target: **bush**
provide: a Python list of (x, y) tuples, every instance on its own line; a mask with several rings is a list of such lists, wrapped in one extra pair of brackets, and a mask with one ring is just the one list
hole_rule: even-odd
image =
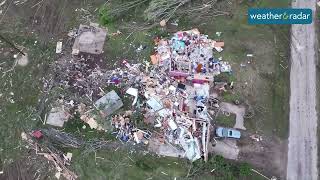
[(153, 162), (152, 162), (149, 160), (145, 158), (142, 158), (138, 160), (135, 162), (136, 167), (137, 167), (145, 171), (151, 171), (155, 169)]
[(251, 175), (252, 175), (251, 169), (252, 169), (251, 165), (247, 163), (233, 163), (224, 159), (222, 156), (218, 155), (217, 155), (209, 159), (209, 170), (215, 169), (214, 174), (215, 172), (216, 176), (225, 178), (226, 179), (236, 179), (250, 176)]
[(111, 22), (112, 24), (113, 19), (110, 17), (108, 8), (105, 6), (104, 6), (100, 8), (99, 11), (99, 21), (101, 25), (105, 26), (110, 24)]
[(228, 73), (222, 73), (214, 77), (215, 82), (229, 82), (236, 81), (236, 77), (232, 74)]
[(252, 171), (251, 170), (252, 168), (250, 164), (246, 163), (241, 163), (239, 166), (239, 176), (243, 177), (244, 176), (248, 176), (252, 175)]

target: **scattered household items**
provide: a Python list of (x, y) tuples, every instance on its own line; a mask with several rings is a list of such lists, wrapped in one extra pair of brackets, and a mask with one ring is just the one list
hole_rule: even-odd
[(239, 139), (241, 136), (241, 132), (237, 130), (229, 128), (219, 127), (217, 128), (216, 129), (216, 134), (218, 137), (233, 138)]
[(201, 35), (198, 29), (193, 29), (188, 31), (180, 31), (174, 34), (172, 38), (168, 40), (164, 39), (155, 40), (157, 46), (155, 54), (151, 56), (151, 60), (153, 64), (157, 64), (168, 69), (170, 76), (175, 77), (182, 77), (191, 80), (195, 82), (213, 82), (213, 77), (223, 72), (232, 72), (231, 67), (228, 62), (222, 61), (212, 55), (214, 49), (220, 52), (224, 49), (221, 48), (224, 47), (224, 42), (220, 42), (209, 39), (207, 35)]
[(137, 143), (137, 144), (142, 143), (147, 145), (150, 138), (151, 138), (152, 134), (149, 130), (144, 130), (136, 128), (130, 119), (131, 119), (133, 115), (133, 111), (127, 111), (123, 114), (114, 115), (111, 120), (115, 131), (112, 133), (115, 134), (117, 138), (123, 142), (126, 142), (131, 141)]
[(134, 88), (130, 88), (125, 92), (128, 94), (134, 96), (134, 100), (132, 104), (133, 105), (135, 105), (137, 101), (138, 97), (138, 89)]
[(90, 26), (84, 25), (81, 24), (77, 32), (77, 36), (74, 43), (72, 50), (72, 54), (74, 55), (78, 55), (80, 53), (99, 54), (103, 53), (103, 48), (107, 33), (107, 30), (98, 26), (98, 24), (91, 23)]
[(258, 142), (261, 141), (262, 141), (262, 136), (257, 134), (254, 134), (250, 136), (250, 138)]
[(114, 33), (111, 33), (111, 36), (117, 36), (122, 34), (122, 32), (118, 30)]
[(62, 52), (62, 42), (60, 41), (58, 41), (56, 47), (56, 53), (59, 54)]
[[(213, 128), (212, 122), (222, 105), (216, 95), (212, 96), (212, 90), (216, 92), (220, 90), (226, 92), (234, 86), (232, 82), (215, 83), (215, 77), (220, 74), (228, 74), (232, 73), (231, 65), (215, 54), (222, 51), (225, 45), (223, 41), (212, 40), (195, 29), (175, 33), (171, 39), (165, 39), (155, 38), (155, 53), (150, 56), (152, 62), (145, 62), (141, 64), (130, 64), (128, 59), (124, 59), (121, 64), (123, 66), (112, 70), (106, 70), (102, 64), (102, 60), (93, 55), (102, 53), (102, 49), (106, 34), (106, 30), (91, 24), (90, 26), (81, 25), (78, 31), (73, 32), (70, 36), (75, 38), (72, 54), (77, 56), (63, 55), (55, 64), (55, 75), (54, 80), (59, 87), (70, 91), (78, 98), (60, 97), (62, 106), (71, 111), (70, 114), (79, 114), (82, 121), (86, 123), (83, 127), (112, 133), (118, 139), (124, 143), (148, 145), (150, 149), (157, 149), (156, 154), (188, 158), (191, 162), (203, 157), (206, 162), (208, 158), (208, 148), (210, 141), (210, 135)], [(53, 129), (40, 131), (54, 142), (63, 146), (78, 148), (84, 146), (92, 146), (65, 133)], [(47, 124), (62, 127), (68, 116), (64, 112), (64, 108), (53, 108), (49, 114)], [(224, 128), (217, 136), (240, 138), (240, 132), (232, 129)], [(106, 88), (112, 86), (116, 89), (109, 92), (105, 92)], [(141, 52), (145, 47), (141, 45), (135, 51)], [(126, 107), (129, 98), (130, 107), (124, 111), (122, 107)], [(145, 123), (146, 127), (142, 128), (138, 122)], [(97, 147), (105, 147), (108, 143), (103, 143)], [(45, 86), (50, 87), (50, 83), (46, 81)], [(171, 146), (171, 150), (166, 148)]]

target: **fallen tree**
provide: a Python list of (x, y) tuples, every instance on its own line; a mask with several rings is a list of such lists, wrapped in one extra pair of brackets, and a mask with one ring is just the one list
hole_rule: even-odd
[(146, 16), (146, 20), (150, 21), (154, 21), (161, 20), (161, 19), (168, 20), (172, 17), (173, 17), (177, 10), (188, 3), (192, 2), (190, 1), (192, 0), (152, 0), (149, 5), (149, 6), (144, 12), (144, 13)]
[(174, 18), (184, 17), (188, 17), (191, 19), (195, 19), (212, 17), (230, 15), (229, 4), (225, 4), (224, 6), (217, 6), (217, 0), (198, 1), (186, 0), (133, 0), (135, 1), (120, 3), (110, 2), (106, 4), (101, 8), (99, 12), (100, 16), (100, 20), (103, 25), (110, 23), (115, 19), (121, 17), (126, 13), (137, 7), (141, 8), (141, 6), (143, 3), (146, 7), (143, 12), (143, 18), (147, 21), (143, 24), (138, 24), (136, 23), (127, 25), (123, 27), (125, 29), (136, 30), (138, 31), (152, 28), (157, 25), (158, 25), (161, 20), (167, 22)]

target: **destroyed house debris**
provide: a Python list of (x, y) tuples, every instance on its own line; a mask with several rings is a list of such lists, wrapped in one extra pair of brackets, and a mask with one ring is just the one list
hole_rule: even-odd
[[(170, 146), (174, 151), (162, 151), (157, 153), (164, 155), (187, 158), (194, 161), (203, 157), (207, 161), (210, 136), (211, 132), (215, 132), (211, 124), (212, 118), (211, 116), (219, 106), (220, 101), (209, 93), (215, 87), (216, 83), (214, 79), (216, 75), (232, 72), (231, 65), (216, 55), (223, 50), (224, 42), (220, 42), (209, 39), (207, 35), (202, 34), (196, 29), (188, 31), (180, 31), (174, 34), (171, 39), (155, 39), (155, 53), (150, 57), (152, 65), (147, 63), (146, 68), (141, 68), (142, 64), (131, 64), (125, 59), (122, 63), (123, 67), (108, 71), (95, 63), (96, 59), (86, 56), (73, 56), (68, 59), (61, 59), (57, 64), (57, 77), (59, 86), (73, 91), (89, 99), (91, 103), (75, 102), (76, 111), (80, 114), (80, 119), (86, 123), (93, 129), (111, 131), (121, 142), (130, 142), (134, 144), (142, 144), (149, 145), (149, 149), (157, 149), (153, 146), (164, 148)], [(121, 98), (125, 96), (132, 98), (131, 109), (124, 112), (120, 109), (125, 105)], [(99, 115), (90, 114), (92, 109), (99, 110), (104, 122), (110, 125), (111, 129), (107, 129), (97, 119)], [(134, 119), (140, 114), (145, 124), (152, 128), (139, 128)], [(111, 85), (117, 87), (120, 93), (118, 94), (114, 91), (104, 92), (104, 88)], [(94, 35), (100, 30), (85, 27), (86, 31)], [(76, 45), (80, 39), (81, 33), (76, 35)], [(80, 26), (80, 32), (84, 27)]]
[(207, 35), (202, 35), (197, 29), (193, 29), (188, 31), (180, 31), (174, 34), (174, 35), (170, 40), (164, 39), (160, 39), (155, 41), (157, 46), (155, 54), (151, 56), (151, 60), (153, 64), (157, 64), (168, 68), (170, 76), (179, 77), (183, 77), (192, 80), (197, 81), (201, 81), (212, 82), (214, 76), (219, 74), (222, 72), (231, 72), (231, 67), (228, 62), (222, 61), (212, 55), (214, 49), (219, 52), (223, 51), (222, 47), (224, 47), (224, 42), (219, 42), (209, 39)]
[[(184, 152), (183, 156), (192, 161), (199, 159), (203, 156), (207, 159), (208, 153), (208, 144), (210, 140), (211, 116), (208, 114), (207, 105), (212, 98), (210, 95), (210, 87), (213, 83), (215, 76), (221, 73), (228, 73), (232, 72), (230, 64), (214, 57), (214, 50), (221, 52), (224, 42), (217, 42), (210, 39), (205, 35), (203, 35), (196, 29), (188, 31), (178, 32), (169, 40), (163, 39), (156, 39), (156, 53), (151, 56), (151, 61), (155, 68), (150, 72), (148, 78), (144, 78), (149, 83), (142, 91), (146, 100), (147, 112), (145, 115), (146, 122), (153, 122), (155, 128), (158, 128), (161, 133), (158, 138), (160, 143), (169, 143)], [(180, 151), (172, 151), (166, 155), (176, 156), (175, 152)]]

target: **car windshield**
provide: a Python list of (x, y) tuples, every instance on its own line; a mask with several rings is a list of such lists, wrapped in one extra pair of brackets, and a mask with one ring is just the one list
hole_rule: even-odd
[(225, 137), (229, 136), (228, 135), (228, 130), (227, 129), (223, 129), (222, 131), (222, 135)]

